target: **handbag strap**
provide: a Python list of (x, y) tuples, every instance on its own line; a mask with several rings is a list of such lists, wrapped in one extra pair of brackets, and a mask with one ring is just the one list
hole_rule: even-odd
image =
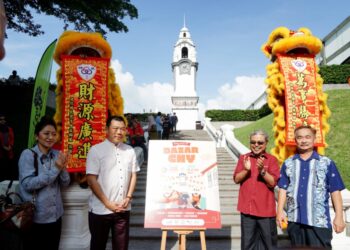
[[(38, 156), (37, 152), (36, 152), (32, 149), (28, 149), (33, 153), (34, 163), (34, 176), (38, 176)], [(34, 190), (33, 193), (32, 199), (32, 203), (35, 204), (36, 190)], [(28, 177), (25, 177), (22, 181), (27, 178), (31, 176), (26, 176)], [(12, 186), (12, 183), (11, 184)]]
[(35, 172), (35, 176), (38, 176), (38, 154), (32, 149), (28, 149), (32, 151), (34, 159), (34, 166)]
[(7, 196), (8, 195), (13, 183), (13, 179), (11, 179), (8, 185), (5, 195)]
[[(34, 159), (34, 166), (35, 172), (35, 176), (38, 176), (38, 156), (37, 152), (33, 151), (35, 150), (29, 149), (32, 151)], [(35, 204), (36, 196), (37, 193), (35, 189), (33, 192), (32, 199), (32, 203)]]

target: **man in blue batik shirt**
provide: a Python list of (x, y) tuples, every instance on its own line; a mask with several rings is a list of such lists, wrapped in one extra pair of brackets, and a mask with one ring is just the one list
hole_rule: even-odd
[(284, 206), (287, 200), (288, 233), (292, 246), (306, 246), (326, 248), (331, 248), (332, 232), (332, 228), (329, 209), (329, 197), (331, 197), (335, 212), (335, 217), (333, 221), (333, 228), (336, 233), (341, 233), (345, 228), (341, 191), (345, 188), (343, 182), (334, 162), (326, 156), (319, 155), (314, 149), (314, 144), (316, 136), (316, 130), (309, 126), (299, 126), (294, 132), (298, 153), (285, 161), (281, 169), (280, 179), (278, 183), (279, 189), (278, 203), (276, 221), (281, 228), (283, 222), (287, 224), (287, 219), (283, 210)]

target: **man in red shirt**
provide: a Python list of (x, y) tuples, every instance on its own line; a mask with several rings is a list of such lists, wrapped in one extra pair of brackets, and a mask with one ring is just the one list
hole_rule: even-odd
[(146, 145), (145, 144), (144, 131), (142, 127), (140, 122), (138, 121), (136, 117), (132, 117), (129, 125), (127, 128), (127, 133), (129, 137), (131, 147), (141, 147), (143, 151), (144, 157), (144, 162), (147, 163), (148, 154)]
[(274, 187), (276, 186), (280, 173), (277, 159), (273, 156), (265, 152), (268, 141), (268, 136), (263, 130), (257, 130), (250, 134), (250, 146), (251, 152), (240, 156), (236, 168), (234, 172), (233, 179), (236, 184), (240, 184), (239, 196), (237, 209), (241, 212), (241, 249), (273, 249), (277, 244), (276, 209), (276, 204), (274, 196)]

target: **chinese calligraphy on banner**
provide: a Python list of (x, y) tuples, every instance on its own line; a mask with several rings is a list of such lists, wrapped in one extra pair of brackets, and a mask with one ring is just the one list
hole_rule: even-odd
[(278, 59), (280, 63), (281, 70), (283, 73), (285, 80), (286, 124), (286, 145), (295, 145), (294, 136), (294, 129), (299, 126), (304, 125), (309, 125), (315, 128), (317, 132), (316, 137), (315, 146), (324, 146), (324, 142), (321, 130), (321, 125), (320, 112), (317, 92), (316, 79), (316, 66), (314, 57), (309, 57), (301, 56), (303, 57), (284, 55), (278, 55)]
[(95, 58), (84, 58), (72, 56), (64, 56), (62, 59), (62, 69), (64, 93), (63, 101), (62, 148), (64, 152), (70, 152), (71, 156), (67, 168), (69, 172), (81, 172), (85, 171), (85, 163), (88, 152), (91, 146), (104, 140), (105, 138), (105, 126), (108, 112), (107, 107), (108, 107), (107, 90), (108, 75), (109, 59)]
[(149, 147), (149, 156), (147, 176), (146, 202), (145, 215), (145, 228), (189, 228), (193, 229), (206, 228), (221, 228), (220, 206), (219, 195), (218, 173), (216, 155), (216, 148), (214, 142), (208, 141), (191, 141), (151, 140)]

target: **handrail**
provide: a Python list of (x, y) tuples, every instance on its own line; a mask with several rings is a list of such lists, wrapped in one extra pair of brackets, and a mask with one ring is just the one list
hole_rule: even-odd
[(205, 118), (204, 126), (204, 130), (206, 130), (211, 138), (216, 142), (217, 147), (222, 147), (226, 148), (233, 158), (234, 158), (238, 159), (241, 154), (244, 154), (250, 151), (247, 147), (243, 145), (240, 141), (235, 138), (233, 131), (235, 127), (231, 125), (226, 124), (221, 126), (220, 129), (216, 129), (211, 123), (211, 118)]

